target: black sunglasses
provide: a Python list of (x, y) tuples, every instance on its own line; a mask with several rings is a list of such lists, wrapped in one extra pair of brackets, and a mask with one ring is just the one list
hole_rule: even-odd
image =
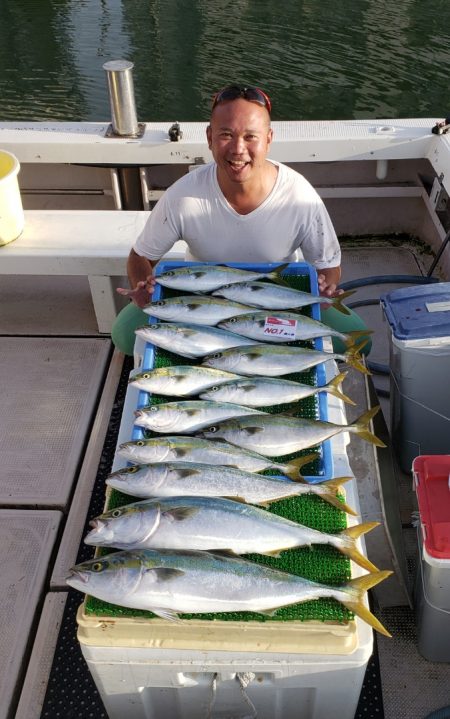
[(272, 106), (269, 96), (264, 91), (257, 87), (245, 87), (237, 85), (228, 85), (220, 90), (213, 96), (212, 109), (213, 109), (220, 103), (229, 100), (234, 100), (241, 97), (249, 101), (256, 102), (266, 108), (270, 114)]

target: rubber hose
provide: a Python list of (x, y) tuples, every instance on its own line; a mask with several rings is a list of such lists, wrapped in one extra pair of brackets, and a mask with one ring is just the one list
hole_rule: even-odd
[(424, 719), (450, 719), (450, 706), (446, 706), (434, 711), (426, 716)]
[(348, 290), (364, 286), (375, 284), (402, 283), (417, 284), (423, 284), (436, 283), (440, 282), (439, 278), (407, 275), (383, 275), (381, 276), (375, 276), (357, 279), (342, 283), (339, 284), (339, 288), (345, 291)]

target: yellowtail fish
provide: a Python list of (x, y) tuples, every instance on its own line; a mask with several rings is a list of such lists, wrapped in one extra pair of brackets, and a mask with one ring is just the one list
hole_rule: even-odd
[(210, 292), (224, 285), (241, 282), (266, 278), (276, 282), (284, 282), (280, 276), (282, 271), (286, 269), (289, 263), (285, 263), (267, 272), (260, 272), (247, 270), (220, 265), (204, 264), (172, 269), (156, 275), (155, 280), (162, 286), (174, 289), (191, 292)]
[(343, 314), (349, 315), (350, 311), (342, 302), (356, 292), (351, 290), (333, 298), (323, 297), (315, 295), (289, 287), (283, 287), (264, 282), (245, 281), (235, 284), (228, 284), (216, 290), (211, 294), (234, 301), (269, 310), (290, 310), (307, 306), (318, 303), (332, 306)]
[(243, 449), (222, 441), (216, 442), (196, 437), (182, 436), (168, 436), (130, 441), (121, 444), (117, 451), (118, 455), (134, 463), (141, 464), (170, 461), (177, 461), (224, 465), (246, 470), (252, 472), (261, 472), (267, 469), (272, 469), (292, 479), (298, 479), (300, 472), (300, 468), (317, 458), (316, 454), (312, 454), (284, 463), (273, 462), (263, 455)]
[(235, 316), (221, 322), (217, 325), (221, 328), (260, 342), (269, 342), (280, 343), (288, 341), (298, 341), (314, 339), (320, 337), (330, 336), (339, 338), (349, 347), (355, 345), (356, 341), (373, 333), (368, 330), (358, 330), (342, 333), (316, 320), (297, 313), (280, 311), (272, 312), (265, 310)]
[(341, 586), (330, 586), (318, 583), (244, 559), (217, 555), (203, 551), (198, 552), (151, 550), (120, 551), (73, 566), (66, 580), (69, 586), (103, 601), (126, 607), (151, 611), (163, 619), (178, 620), (178, 614), (190, 614), (245, 611), (272, 614), (281, 607), (321, 598), (330, 597), (337, 600), (379, 632), (387, 636), (391, 635), (365, 605), (365, 593), (392, 574), (389, 570), (369, 574), (353, 579)]
[(325, 421), (280, 415), (263, 414), (257, 416), (236, 418), (222, 422), (205, 430), (200, 431), (196, 436), (212, 439), (222, 439), (234, 445), (272, 457), (282, 456), (313, 447), (344, 431), (354, 434), (379, 447), (387, 446), (369, 430), (369, 424), (374, 415), (379, 411), (380, 407), (376, 407), (370, 409), (349, 425), (340, 425)]
[(167, 396), (188, 397), (197, 395), (199, 392), (232, 380), (239, 379), (239, 375), (201, 366), (189, 365), (177, 365), (146, 370), (135, 374), (129, 379), (129, 384), (143, 391)]
[(205, 366), (232, 372), (247, 376), (261, 375), (271, 377), (276, 377), (292, 373), (301, 372), (316, 366), (328, 360), (332, 359), (346, 363), (364, 374), (370, 374), (362, 362), (359, 353), (360, 346), (351, 347), (343, 354), (331, 352), (324, 352), (301, 347), (259, 343), (249, 347), (241, 347), (214, 353), (205, 357), (202, 363)]
[(199, 396), (203, 399), (218, 400), (228, 402), (235, 402), (251, 407), (268, 407), (298, 401), (324, 391), (350, 404), (356, 404), (341, 391), (341, 385), (347, 373), (341, 373), (335, 377), (322, 387), (308, 385), (292, 381), (275, 378), (255, 377), (247, 378), (243, 377), (216, 384), (202, 391)]
[(320, 497), (328, 503), (349, 514), (356, 515), (355, 511), (344, 502), (339, 492), (340, 487), (351, 478), (347, 477), (336, 478), (319, 484), (310, 484), (293, 481), (285, 478), (262, 475), (227, 466), (182, 462), (160, 462), (152, 464), (129, 466), (111, 473), (106, 480), (106, 484), (123, 493), (143, 499), (153, 497), (195, 496), (224, 497), (263, 506), (285, 498), (313, 494)]
[(160, 497), (143, 500), (113, 509), (90, 521), (91, 529), (84, 541), (89, 545), (122, 549), (144, 548), (202, 550), (226, 550), (236, 554), (248, 554), (255, 553), (270, 556), (278, 556), (284, 550), (320, 544), (332, 546), (368, 571), (377, 571), (375, 565), (357, 549), (356, 543), (359, 537), (377, 527), (379, 522), (370, 522), (350, 527), (334, 534), (319, 531), (277, 515), (265, 509), (219, 497), (184, 496), (164, 498)]
[(135, 334), (153, 345), (187, 358), (193, 358), (202, 357), (210, 353), (240, 346), (254, 346), (255, 341), (219, 328), (183, 323), (170, 323), (152, 323), (136, 329)]
[(168, 321), (185, 322), (197, 325), (208, 325), (213, 326), (231, 316), (247, 313), (251, 310), (249, 306), (227, 300), (206, 295), (188, 295), (154, 301), (142, 308), (146, 314)]
[(182, 433), (192, 433), (211, 424), (211, 422), (222, 421), (229, 418), (263, 413), (259, 410), (227, 402), (218, 402), (210, 400), (188, 400), (174, 402), (160, 403), (141, 408), (135, 411), (134, 424), (156, 432), (165, 433), (177, 432)]

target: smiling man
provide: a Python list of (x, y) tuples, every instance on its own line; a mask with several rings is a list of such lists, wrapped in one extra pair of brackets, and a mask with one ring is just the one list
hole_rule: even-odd
[[(341, 292), (337, 288), (340, 277), (340, 248), (331, 220), (319, 195), (304, 177), (289, 167), (268, 158), (273, 132), (270, 125), (271, 101), (261, 88), (230, 85), (217, 92), (213, 99), (210, 123), (207, 129), (207, 141), (214, 160), (185, 175), (168, 188), (151, 213), (143, 231), (130, 253), (127, 267), (131, 290), (118, 290), (132, 299), (136, 310), (148, 303), (154, 286), (153, 267), (160, 258), (168, 252), (177, 240), (183, 239), (189, 248), (185, 260), (254, 263), (308, 261), (318, 272), (319, 293), (323, 296), (332, 297)], [(145, 322), (146, 316), (134, 313), (131, 305), (123, 310), (113, 330), (113, 341), (123, 350), (123, 329), (129, 320), (135, 327)], [(328, 310), (324, 321), (333, 316), (333, 310)]]

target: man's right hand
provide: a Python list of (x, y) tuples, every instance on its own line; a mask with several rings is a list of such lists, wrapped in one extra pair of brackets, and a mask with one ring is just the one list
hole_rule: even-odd
[(155, 279), (153, 275), (149, 275), (146, 280), (138, 281), (134, 289), (117, 288), (117, 291), (120, 295), (129, 297), (138, 307), (143, 308), (151, 301), (151, 295), (153, 294), (155, 287)]

